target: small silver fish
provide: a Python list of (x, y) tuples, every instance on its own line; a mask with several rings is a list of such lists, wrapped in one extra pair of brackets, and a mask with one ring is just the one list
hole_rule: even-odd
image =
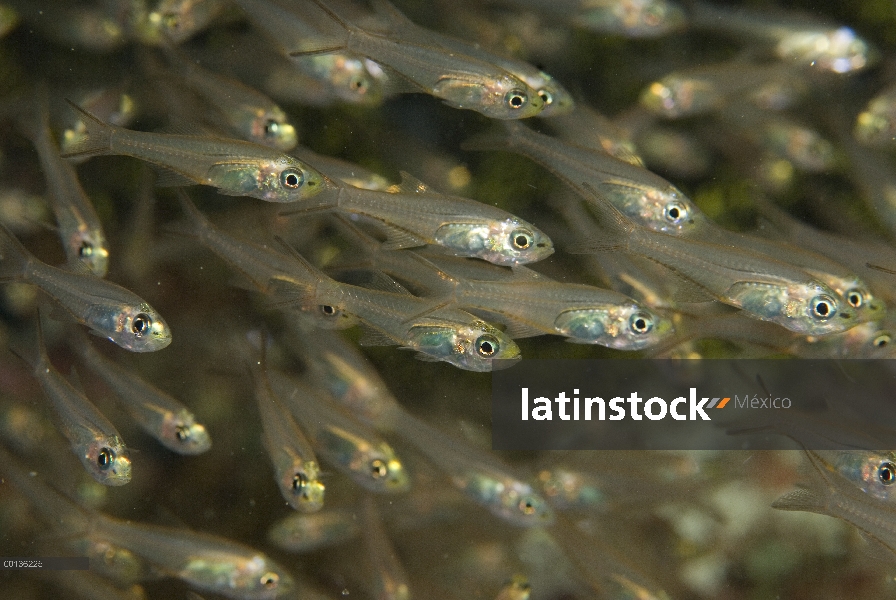
[(170, 450), (185, 455), (198, 455), (211, 449), (211, 439), (206, 429), (184, 405), (166, 393), (145, 381), (130, 370), (103, 356), (83, 334), (71, 338), (69, 345), (82, 359), (108, 386), (125, 409), (142, 429)]
[[(474, 110), (492, 118), (503, 119), (517, 119), (535, 116), (543, 110), (545, 103), (537, 92), (517, 77), (500, 67), (476, 57), (457, 52), (455, 48), (444, 48), (431, 40), (425, 42), (427, 32), (405, 20), (386, 33), (369, 30), (348, 21), (318, 0), (309, 0), (301, 5), (310, 12), (322, 12), (343, 30), (342, 34), (326, 39), (315, 40), (316, 46), (293, 51), (290, 55), (300, 57), (337, 52), (347, 52), (366, 57), (398, 73), (398, 77), (410, 84), (410, 90), (424, 92), (441, 99), (448, 105), (458, 108)], [(379, 10), (378, 17), (395, 22), (395, 8), (389, 11)]]
[(37, 353), (34, 359), (22, 358), (28, 362), (46, 397), (50, 402), (56, 415), (60, 430), (70, 442), (71, 448), (86, 470), (96, 481), (109, 486), (120, 486), (129, 483), (131, 478), (131, 463), (128, 451), (120, 435), (114, 426), (90, 401), (87, 397), (68, 382), (53, 366), (49, 359), (43, 336), (40, 313), (37, 317)]
[(293, 415), (303, 426), (317, 452), (325, 461), (344, 472), (357, 483), (370, 491), (381, 493), (402, 493), (409, 489), (410, 481), (406, 468), (390, 446), (377, 434), (368, 427), (345, 414), (333, 400), (311, 386), (272, 369), (268, 373), (272, 389), (287, 404)]
[(64, 157), (111, 155), (131, 156), (165, 168), (170, 172), (169, 181), (163, 181), (159, 184), (186, 185), (202, 184), (217, 187), (220, 194), (253, 197), (272, 202), (292, 202), (312, 196), (322, 189), (322, 177), (308, 165), (270, 148), (249, 142), (203, 136), (179, 135), (133, 131), (107, 124), (70, 102), (72, 107), (84, 117), (89, 138), (65, 152)]
[(518, 265), (542, 260), (554, 252), (553, 244), (548, 236), (526, 221), (493, 206), (464, 198), (436, 193), (423, 183), (402, 171), (402, 184), (385, 191), (360, 189), (327, 179), (324, 192), (313, 202), (294, 210), (284, 210), (280, 214), (285, 216), (320, 210), (335, 210), (376, 220), (388, 233), (386, 247), (397, 249), (433, 244), (443, 247), (454, 255), (476, 257), (499, 265)]
[(337, 545), (360, 535), (363, 524), (356, 518), (356, 512), (345, 509), (330, 509), (311, 514), (293, 513), (274, 523), (268, 531), (268, 541), (287, 552), (306, 553)]
[(168, 325), (152, 307), (139, 297), (124, 288), (91, 275), (84, 275), (53, 267), (38, 260), (22, 245), (7, 228), (0, 223), (0, 280), (16, 280), (37, 286), (64, 308), (74, 320), (86, 326), (98, 336), (107, 338), (123, 348), (135, 352), (150, 352), (163, 349), (171, 343), (171, 334)]

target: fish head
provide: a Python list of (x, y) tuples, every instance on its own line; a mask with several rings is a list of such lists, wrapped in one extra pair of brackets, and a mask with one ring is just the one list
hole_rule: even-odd
[(69, 239), (67, 253), (71, 258), (72, 262), (80, 263), (86, 266), (90, 272), (99, 277), (104, 277), (108, 270), (108, 263), (109, 253), (104, 236), (101, 231), (94, 231), (78, 230)]
[(609, 305), (605, 307), (565, 311), (558, 316), (554, 323), (558, 333), (578, 342), (598, 344), (621, 350), (639, 350), (655, 345), (674, 331), (672, 321), (634, 303), (627, 303), (622, 305)]
[(172, 340), (170, 329), (167, 324), (157, 312), (147, 304), (143, 303), (137, 306), (125, 307), (118, 316), (116, 330), (109, 336), (111, 340), (120, 346), (133, 352), (150, 352), (160, 350), (168, 346)]
[(721, 100), (720, 96), (712, 86), (703, 81), (685, 76), (673, 74), (649, 85), (641, 94), (639, 100), (642, 106), (655, 113), (664, 117), (674, 119), (709, 111), (715, 107)]
[(120, 486), (129, 483), (131, 478), (131, 463), (127, 449), (120, 438), (114, 437), (93, 440), (84, 448), (85, 452), (81, 459), (87, 470), (98, 482), (108, 486)]
[(324, 503), (325, 487), (323, 483), (319, 481), (319, 469), (315, 461), (303, 461), (294, 468), (284, 474), (284, 479), (281, 483), (283, 489), (289, 492), (288, 499), (290, 504), (294, 509), (304, 513), (316, 512), (323, 508)]
[(240, 190), (240, 194), (259, 198), (266, 201), (283, 203), (294, 202), (314, 196), (325, 188), (323, 175), (308, 165), (292, 157), (284, 156), (255, 165), (223, 165), (227, 172), (222, 172), (220, 178), (216, 178), (216, 186)]
[[(288, 594), (295, 586), (294, 581), (288, 571), (265, 556), (258, 554), (248, 559), (242, 560), (231, 565), (232, 570), (229, 574), (226, 590), (221, 590), (220, 573), (220, 568), (208, 573), (208, 577), (214, 579), (207, 587), (212, 590), (232, 592), (238, 593), (240, 598), (250, 598), (262, 600), (272, 600)], [(209, 562), (198, 560), (196, 566), (198, 570), (209, 569)], [(187, 575), (195, 581), (204, 581), (203, 572)]]
[(555, 514), (549, 503), (528, 484), (517, 481), (504, 485), (499, 494), (499, 504), (495, 507), (502, 517), (521, 526), (543, 526), (550, 525), (555, 520)]
[(180, 454), (189, 455), (195, 455), (203, 453), (211, 448), (211, 439), (209, 433), (203, 425), (195, 422), (193, 415), (185, 409), (175, 414), (167, 415), (162, 426), (161, 437), (168, 448)]
[(270, 110), (260, 110), (251, 121), (249, 128), (252, 139), (264, 145), (272, 147), (282, 151), (288, 151), (295, 147), (298, 141), (297, 133), (295, 127), (289, 123), (285, 114), (281, 109), (275, 107)]
[(526, 83), (535, 91), (544, 103), (544, 109), (537, 115), (540, 117), (550, 117), (562, 115), (570, 113), (575, 107), (574, 99), (571, 93), (552, 77), (544, 72), (540, 72), (538, 77), (525, 79)]
[(886, 309), (885, 303), (873, 295), (864, 282), (855, 278), (835, 283), (827, 282), (838, 294), (844, 303), (855, 310), (857, 322), (867, 322), (878, 321), (885, 315)]
[(442, 77), (431, 92), (453, 107), (475, 110), (491, 118), (506, 120), (528, 118), (540, 114), (546, 105), (537, 91), (516, 76), (506, 73), (495, 77), (472, 81), (466, 75), (453, 77), (449, 74)]
[(330, 84), (339, 98), (348, 103), (370, 106), (380, 105), (386, 96), (386, 85), (388, 77), (380, 65), (373, 61), (352, 55), (334, 53), (330, 54), (298, 58), (299, 64), (304, 64), (310, 71)]
[(896, 501), (896, 459), (896, 453), (859, 450), (843, 450), (834, 452), (833, 456), (819, 457), (826, 465), (833, 468), (864, 492), (886, 502)]
[(448, 362), (462, 369), (477, 372), (486, 372), (509, 367), (521, 358), (520, 350), (516, 343), (504, 333), (482, 321), (475, 321), (468, 324), (420, 324), (413, 327), (409, 335), (413, 341), (413, 348), (429, 358)]
[(674, 235), (684, 234), (695, 230), (706, 220), (704, 216), (688, 197), (671, 185), (668, 189), (660, 189), (652, 187), (646, 187), (639, 191), (636, 201), (626, 202), (623, 212), (634, 220), (654, 231)]
[(683, 27), (687, 21), (684, 9), (677, 4), (666, 0), (623, 0), (619, 2), (605, 3), (585, 3), (585, 10), (574, 18), (574, 23), (584, 28), (603, 33), (610, 33), (638, 38), (658, 37)]
[(521, 265), (542, 260), (554, 252), (554, 245), (548, 236), (530, 224), (515, 218), (510, 218), (502, 221), (493, 221), (482, 224), (466, 223), (454, 223), (442, 226), (435, 233), (434, 237), (438, 244), (451, 250), (455, 255), (479, 258), (498, 265), (507, 266)]
[(810, 335), (820, 335), (842, 332), (856, 325), (856, 314), (855, 309), (839, 301), (837, 294), (827, 286), (819, 282), (795, 283), (789, 285), (753, 282), (741, 282), (732, 286), (727, 293), (744, 310), (761, 319), (777, 323), (794, 332)]
[(375, 488), (381, 491), (391, 493), (402, 493), (410, 489), (410, 477), (405, 467), (395, 454), (391, 447), (383, 442), (377, 446), (369, 448), (363, 458), (368, 474), (372, 481)]

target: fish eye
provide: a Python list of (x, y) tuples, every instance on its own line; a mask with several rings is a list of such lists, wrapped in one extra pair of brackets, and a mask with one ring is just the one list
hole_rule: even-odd
[(268, 572), (263, 575), (260, 580), (261, 585), (266, 589), (273, 589), (277, 587), (279, 582), (279, 577), (276, 573)]
[(552, 104), (554, 100), (553, 94), (549, 90), (545, 89), (541, 89), (537, 91), (539, 96), (543, 101), (546, 107)]
[(891, 336), (885, 333), (880, 335), (879, 335), (874, 339), (872, 343), (874, 347), (879, 348), (885, 347), (889, 344), (891, 340)]
[(300, 170), (292, 168), (288, 168), (281, 172), (280, 177), (281, 184), (285, 187), (291, 189), (298, 189), (304, 182), (305, 178), (304, 173)]
[(537, 511), (537, 503), (534, 498), (527, 496), (521, 499), (518, 506), (520, 511), (525, 515), (534, 515)]
[(833, 299), (826, 295), (820, 295), (813, 298), (811, 302), (811, 310), (813, 316), (819, 319), (827, 319), (834, 316), (837, 312), (837, 305)]
[(78, 250), (78, 254), (80, 258), (88, 258), (92, 256), (94, 252), (94, 248), (93, 245), (86, 241), (82, 241), (80, 246)]
[(175, 429), (175, 436), (179, 441), (184, 442), (188, 440), (191, 437), (190, 428), (184, 425), (178, 425)]
[(292, 489), (297, 492), (302, 491), (306, 487), (308, 483), (308, 479), (304, 474), (300, 473), (296, 473), (293, 478), (292, 485)]
[(526, 93), (520, 90), (515, 89), (510, 91), (505, 95), (504, 100), (506, 105), (513, 109), (520, 109), (528, 103), (528, 97)]
[(896, 480), (896, 464), (889, 461), (887, 461), (880, 464), (878, 468), (878, 478), (881, 483), (886, 486), (892, 485)]
[(512, 245), (519, 250), (525, 250), (531, 247), (533, 243), (533, 235), (529, 232), (525, 230), (516, 230), (511, 233)]
[(688, 213), (687, 207), (682, 203), (678, 201), (672, 201), (665, 206), (663, 216), (669, 222), (676, 225), (688, 217)]
[(861, 290), (855, 289), (850, 289), (846, 294), (846, 299), (850, 306), (857, 309), (863, 306), (864, 302), (864, 295)]
[(276, 121), (272, 119), (268, 119), (265, 124), (264, 130), (266, 136), (274, 136), (278, 134), (280, 129), (280, 124)]
[(371, 463), (371, 472), (372, 476), (376, 479), (382, 479), (388, 475), (388, 465), (383, 460), (379, 459), (374, 459)]
[(653, 320), (650, 316), (642, 312), (633, 314), (629, 321), (631, 330), (635, 333), (640, 334), (644, 334), (650, 332), (654, 325)]
[(492, 356), (498, 352), (499, 348), (499, 343), (497, 339), (490, 335), (482, 335), (477, 339), (475, 344), (478, 354), (482, 357), (487, 358)]
[(97, 464), (102, 471), (108, 470), (111, 466), (115, 458), (115, 454), (113, 450), (103, 447), (100, 451), (97, 457)]
[(139, 313), (133, 318), (131, 328), (134, 335), (141, 337), (147, 333), (151, 328), (153, 323), (151, 317), (144, 313)]
[(330, 305), (320, 305), (320, 310), (323, 315), (329, 317), (337, 315), (337, 310), (334, 306)]
[(349, 84), (351, 90), (360, 94), (364, 94), (369, 89), (370, 85), (368, 80), (366, 77), (359, 75), (355, 75), (350, 79)]

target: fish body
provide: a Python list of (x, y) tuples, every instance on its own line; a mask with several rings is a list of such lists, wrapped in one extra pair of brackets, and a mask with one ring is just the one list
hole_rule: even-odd
[(290, 552), (303, 553), (340, 544), (361, 534), (361, 523), (355, 518), (356, 512), (344, 509), (330, 509), (311, 514), (294, 513), (276, 522), (268, 531), (268, 540), (277, 547)]
[(409, 489), (410, 481), (405, 467), (389, 445), (370, 428), (344, 414), (334, 401), (312, 387), (271, 369), (268, 374), (272, 388), (290, 409), (293, 415), (301, 424), (318, 454), (327, 462), (342, 471), (367, 490), (379, 493), (402, 493)]
[(307, 513), (319, 511), (324, 505), (325, 485), (319, 481), (320, 471), (316, 457), (309, 441), (293, 419), (288, 408), (271, 388), (266, 372), (265, 363), (263, 359), (252, 367), (255, 384), (255, 395), (261, 416), (263, 431), (263, 444), (273, 464), (281, 494), (290, 506), (296, 510)]
[(207, 185), (218, 188), (220, 194), (253, 197), (272, 202), (292, 202), (312, 196), (321, 190), (322, 177), (308, 165), (270, 148), (249, 142), (201, 136), (140, 132), (109, 125), (73, 104), (73, 108), (84, 117), (88, 128), (88, 139), (67, 151), (64, 157), (111, 155), (123, 155), (135, 157), (171, 171), (176, 178), (171, 183), (178, 185)]
[[(548, 236), (529, 223), (496, 207), (465, 198), (436, 193), (407, 173), (402, 173), (403, 184), (389, 191), (365, 190), (331, 181), (327, 181), (327, 189), (315, 202), (314, 209), (337, 210), (343, 213), (363, 216), (379, 222), (388, 232), (387, 247), (398, 249), (432, 244), (441, 246), (454, 255), (479, 258), (499, 265), (517, 265), (541, 260), (554, 252), (553, 244)], [(294, 211), (284, 210), (281, 215), (304, 213), (309, 208), (300, 208)]]
[[(543, 110), (545, 103), (537, 92), (517, 77), (500, 67), (476, 57), (458, 52), (453, 48), (446, 48), (431, 40), (424, 42), (427, 31), (417, 29), (407, 33), (413, 24), (405, 20), (388, 32), (373, 31), (349, 22), (317, 0), (309, 0), (301, 5), (313, 11), (315, 7), (333, 20), (344, 31), (329, 40), (322, 40), (317, 47), (292, 52), (293, 57), (334, 52), (345, 52), (366, 57), (392, 70), (409, 83), (413, 89), (433, 95), (452, 107), (474, 110), (492, 118), (503, 119), (517, 119), (535, 116)], [(379, 16), (391, 20), (395, 19), (393, 11), (380, 11)]]
[(72, 450), (79, 459), (87, 472), (97, 481), (107, 486), (120, 486), (129, 483), (131, 478), (131, 463), (128, 450), (120, 434), (114, 426), (87, 397), (64, 378), (53, 366), (48, 357), (38, 314), (38, 347), (35, 359), (29, 361), (33, 373), (54, 410), (60, 430), (69, 441)]
[(663, 36), (680, 29), (686, 25), (687, 21), (686, 13), (680, 5), (668, 0), (515, 0), (514, 4), (532, 7), (546, 14), (554, 15), (569, 22), (574, 25), (596, 33), (622, 36), (630, 38), (653, 38)]
[(721, 302), (740, 308), (758, 319), (774, 322), (794, 332), (817, 335), (844, 331), (855, 325), (855, 309), (840, 303), (835, 292), (805, 272), (788, 264), (737, 248), (656, 233), (633, 223), (606, 200), (595, 195), (603, 204), (599, 206), (608, 235), (601, 241), (583, 247), (618, 249), (650, 259), (663, 265), (700, 286)]
[(408, 575), (389, 537), (373, 497), (368, 495), (363, 502), (363, 513), (365, 537), (366, 557), (370, 567), (371, 576), (369, 580), (370, 590), (373, 597), (379, 600), (409, 600), (412, 596)]
[(104, 277), (108, 269), (109, 251), (100, 219), (80, 183), (73, 166), (61, 158), (50, 129), (50, 121), (48, 91), (40, 85), (33, 99), (33, 114), (20, 121), (24, 132), (31, 140), (37, 151), (47, 184), (49, 195), (68, 263), (73, 266), (82, 265), (90, 272), (100, 277)]
[(214, 115), (204, 117), (214, 121), (218, 127), (225, 125), (242, 139), (271, 147), (284, 152), (293, 149), (298, 141), (296, 130), (280, 107), (262, 93), (234, 79), (205, 70), (187, 58), (178, 56), (171, 52), (171, 63), (176, 73), (176, 79), (202, 98), (206, 105), (215, 108)]
[(671, 183), (645, 169), (595, 150), (566, 143), (536, 132), (518, 123), (504, 123), (502, 130), (466, 141), (463, 148), (475, 150), (504, 150), (524, 155), (548, 169), (590, 202), (593, 197), (582, 184), (587, 183), (601, 192), (623, 213), (636, 222), (655, 231), (673, 234), (687, 233), (698, 229), (706, 219), (695, 205)]
[(528, 527), (550, 525), (554, 519), (554, 512), (546, 500), (530, 485), (515, 475), (512, 469), (485, 453), (481, 453), (436, 429), (406, 412), (402, 411), (398, 417), (395, 431), (416, 448), (449, 477), (453, 485), (475, 502), (486, 508), (494, 515), (511, 524)]
[(139, 297), (124, 288), (91, 275), (85, 275), (50, 266), (38, 260), (4, 227), (0, 225), (0, 279), (15, 280), (35, 285), (56, 301), (74, 319), (101, 337), (107, 338), (123, 348), (135, 352), (149, 352), (163, 349), (171, 343), (171, 334), (168, 325), (152, 307)]
[(94, 373), (98, 375), (113, 392), (123, 406), (139, 426), (170, 450), (185, 455), (195, 455), (208, 451), (211, 446), (211, 439), (206, 429), (184, 405), (166, 393), (147, 382), (128, 369), (105, 357), (82, 335), (74, 338), (70, 345)]

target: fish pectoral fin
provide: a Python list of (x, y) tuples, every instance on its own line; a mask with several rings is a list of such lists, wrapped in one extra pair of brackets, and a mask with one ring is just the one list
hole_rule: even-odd
[(358, 343), (362, 346), (394, 346), (399, 343), (379, 330), (362, 323), (361, 328), (363, 333)]
[(774, 501), (771, 506), (776, 509), (780, 510), (810, 512), (825, 514), (826, 503), (822, 497), (815, 491), (807, 488), (800, 488), (781, 497)]
[(427, 243), (414, 234), (397, 226), (384, 223), (381, 225), (387, 231), (387, 237), (386, 241), (382, 243), (381, 248), (385, 250), (398, 250), (402, 249), (423, 246)]
[(197, 185), (197, 182), (178, 172), (156, 165), (151, 165), (156, 173), (156, 178), (155, 183), (156, 187), (181, 187)]
[(417, 360), (423, 362), (440, 362), (443, 360), (421, 352), (417, 352), (413, 357)]

